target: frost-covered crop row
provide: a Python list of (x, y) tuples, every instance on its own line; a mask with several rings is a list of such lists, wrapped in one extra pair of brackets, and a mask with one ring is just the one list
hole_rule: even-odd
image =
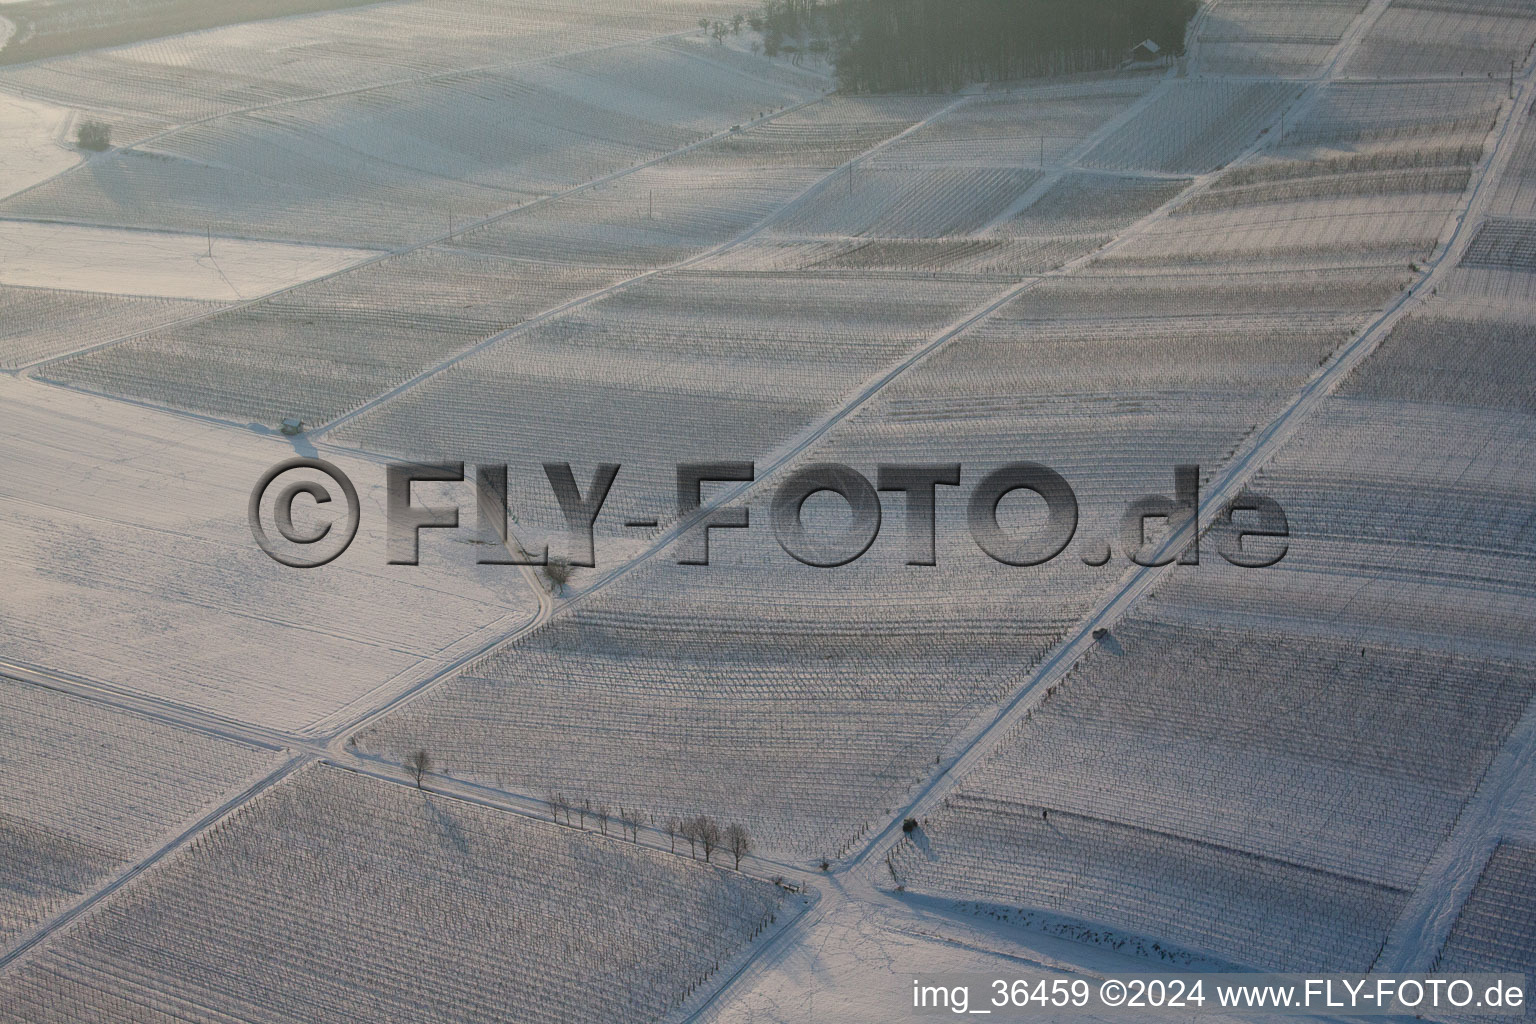
[(36, 288), (0, 287), (0, 367), (12, 368), (81, 348), (127, 336), (185, 318), (213, 312), (219, 308), (217, 303), (147, 297), (107, 295)]
[(710, 148), (498, 221), (455, 237), (455, 245), (505, 256), (548, 263), (627, 268), (637, 272), (677, 262), (728, 241), (768, 217), (822, 177), (825, 171), (815, 166), (783, 166), (748, 174), (710, 160), (718, 147)]
[(1504, 91), (1502, 84), (1479, 80), (1463, 82), (1344, 82), (1329, 86), (1301, 122), (1286, 123), (1283, 139), (1285, 145), (1375, 149), (1406, 141), (1418, 149), (1481, 143), (1493, 126)]
[(324, 767), (313, 767), (250, 803), (99, 906), (53, 945), (9, 973), (0, 1001), (0, 1019), (30, 1024), (211, 1019), (257, 1022), (551, 1022), (657, 1020), (708, 979), (780, 912), (780, 889), (721, 869)]
[(177, 729), (0, 676), (0, 719), (7, 723), (7, 740), (0, 752), (0, 767), (9, 781), (0, 804), (0, 949), (65, 903), (84, 894), (117, 869), (277, 763), (278, 754)]
[(1463, 193), (1470, 182), (1473, 168), (1483, 156), (1483, 137), (1474, 133), (1475, 139), (1459, 143), (1450, 140), (1420, 139), (1411, 144), (1340, 155), (1329, 153), (1301, 156), (1302, 151), (1290, 150), (1287, 155), (1243, 165), (1223, 174), (1213, 186), (1174, 212), (1179, 215), (1272, 203), (1311, 201), (1361, 196), (1405, 195), (1417, 193)]
[(947, 166), (956, 164), (1037, 169), (1041, 163), (1057, 164), (1079, 141), (1130, 107), (1157, 84), (1154, 76), (1130, 76), (1063, 84), (1031, 85), (970, 100), (952, 113), (921, 128), (879, 154), (877, 164)]
[(6, 204), (7, 213), (20, 216), (199, 231), (217, 221), (240, 235), (392, 247), (446, 230), (452, 218), (471, 220), (642, 162), (808, 95), (773, 83), (755, 80), (672, 46), (636, 46), (607, 53), (603, 66), (484, 70), (260, 110), (189, 127), (155, 143), (149, 150), (110, 153), (94, 162), (90, 174), (68, 175)]
[(1201, 173), (1217, 169), (1241, 153), (1298, 93), (1296, 85), (1268, 82), (1244, 82), (1216, 79), (1188, 79), (1175, 82), (1132, 119), (1099, 144), (1085, 159), (1086, 165), (1111, 170), (1146, 170), (1176, 173)]
[(1015, 217), (997, 226), (994, 233), (1010, 237), (1104, 233), (1118, 233), (1173, 199), (1190, 183), (1186, 180), (1080, 173), (1062, 176)]
[(1530, 272), (1536, 272), (1536, 220), (1500, 219), (1487, 220), (1481, 227), (1464, 254), (1462, 266), (1488, 267)]
[(509, 460), (523, 468), (512, 476), (514, 513), (531, 528), (555, 529), (563, 523), (538, 463), (553, 459), (579, 463), (620, 462), (627, 467), (610, 500), (606, 527), (630, 512), (667, 519), (677, 503), (672, 477), (676, 461), (760, 458), (843, 401), (861, 382), (1004, 289), (997, 282), (935, 281), (911, 275), (859, 280), (808, 274), (783, 275), (675, 272), (663, 275), (495, 344), (345, 425), (336, 434), (337, 441), (365, 449), (424, 457)]
[(774, 233), (790, 236), (875, 236), (901, 238), (938, 238), (972, 233), (1008, 210), (1038, 176), (1038, 171), (1018, 168), (966, 168), (935, 169), (880, 166), (855, 170), (844, 182), (829, 183), (813, 198), (773, 224)]
[(781, 166), (832, 169), (896, 135), (953, 101), (947, 97), (916, 95), (888, 96), (832, 95), (815, 104), (787, 112), (765, 123), (731, 135), (674, 161), (676, 166), (689, 167), (696, 163), (739, 173), (759, 174)]
[(1042, 910), (1116, 932), (1155, 937), (1166, 953), (1191, 949), (1228, 962), (1312, 970), (1366, 969), (1406, 897), (1402, 891), (1350, 878), (1309, 870), (1276, 859), (1239, 854), (1154, 828), (1143, 828), (1051, 806), (1045, 808), (999, 796), (965, 795), (954, 797), (923, 826), (929, 852), (908, 841), (891, 858), (895, 877), (910, 890), (963, 899)]
[(4, 69), (0, 81), (67, 105), (153, 112), (181, 123), (259, 104), (371, 87), (409, 78), (450, 74), (473, 68), (555, 58), (580, 50), (634, 41), (689, 27), (689, 12), (670, 15), (609, 3), (561, 3), (511, 9), (483, 0), (438, 0), (394, 6), (377, 12), (342, 10), (288, 19), (276, 19), (182, 35)]
[(1171, 262), (1216, 267), (1255, 263), (1271, 267), (1282, 263), (1309, 266), (1410, 263), (1432, 252), (1446, 223), (1458, 207), (1461, 194), (1437, 191), (1402, 195), (1366, 195), (1295, 202), (1283, 202), (1175, 216), (1104, 259), (1106, 266), (1160, 265)]
[(1503, 841), (1497, 846), (1462, 909), (1435, 969), (1442, 971), (1487, 972), (1521, 972), (1529, 977), (1536, 973), (1536, 848)]
[(310, 424), (323, 423), (453, 353), (541, 311), (613, 282), (623, 272), (525, 262), (440, 246), (379, 262), (232, 312), (150, 335), (49, 367), (48, 376), (94, 389), (273, 426), (291, 416)]
[(1283, 76), (1315, 73), (1365, 6), (1364, 0), (1228, 0), (1205, 13), (1196, 42), (1200, 71), (1234, 74)]
[(1407, 78), (1432, 75), (1508, 76), (1511, 60), (1524, 65), (1536, 41), (1536, 17), (1525, 3), (1472, 0), (1395, 0), (1385, 14), (1375, 23), (1345, 73), (1358, 77)]
[(1251, 966), (1291, 968), (1370, 964), (1405, 900), (1536, 691), (1536, 649), (1519, 623), (1536, 609), (1536, 542), (1529, 513), (1536, 449), (1530, 432), (1532, 373), (1524, 351), (1529, 312), (1440, 302), (1432, 315), (1407, 319), (1253, 484), (1286, 508), (1291, 551), (1277, 569), (1245, 572), (1214, 563), (1208, 537), (1200, 566), (1167, 582), (1035, 705), (1010, 737), (923, 826), (928, 847), (897, 852), (897, 877), (911, 889), (1035, 908), (1160, 937)]

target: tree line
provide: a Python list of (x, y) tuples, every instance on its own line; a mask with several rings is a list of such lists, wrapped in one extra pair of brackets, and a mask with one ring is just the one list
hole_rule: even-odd
[(1186, 25), (1197, 9), (1197, 0), (769, 0), (748, 23), (762, 35), (765, 54), (826, 51), (834, 62), (839, 88), (846, 92), (943, 91), (971, 83), (1106, 69), (1119, 65), (1134, 46), (1150, 38), (1167, 54), (1182, 54)]
[[(671, 818), (665, 824), (664, 829), (670, 840), (670, 852), (676, 855), (678, 839), (687, 840), (691, 856), (696, 859), (701, 849), (706, 862), (712, 862), (712, 856), (718, 850), (724, 850), (733, 856), (735, 869), (739, 871), (741, 861), (751, 850), (750, 832), (738, 822), (723, 825), (703, 814), (687, 818)], [(545, 798), (553, 819), (559, 825), (563, 814), (565, 825), (586, 830), (589, 819), (604, 836), (608, 835), (610, 825), (620, 830), (622, 837), (637, 843), (639, 830), (642, 826), (643, 813), (637, 809), (614, 808), (602, 803), (595, 805), (589, 800), (577, 802), (552, 792)]]
[[(676, 854), (678, 839), (686, 840), (695, 859), (701, 848), (706, 862), (712, 862), (713, 853), (722, 849), (734, 856), (734, 868), (739, 871), (741, 861), (751, 850), (751, 837), (746, 827), (738, 823), (722, 825), (706, 815), (701, 814), (686, 819), (672, 818), (664, 826), (670, 840), (672, 854)], [(618, 831), (621, 837), (637, 844), (645, 815), (640, 809), (613, 807), (605, 803), (593, 804), (590, 799), (575, 801), (551, 790), (545, 799), (554, 823), (587, 830), (589, 819), (603, 836), (608, 836), (611, 827)], [(419, 790), (424, 788), (424, 779), (435, 767), (430, 755), (425, 749), (416, 749), (406, 759), (403, 766)]]

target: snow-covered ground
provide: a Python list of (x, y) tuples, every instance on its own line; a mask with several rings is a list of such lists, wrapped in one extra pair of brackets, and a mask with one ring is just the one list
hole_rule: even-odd
[(0, 1019), (12, 1024), (60, 1024), (101, 1014), (144, 1022), (221, 1019), (294, 1024), (519, 1020), (537, 1024), (654, 1020), (674, 1007), (785, 911), (781, 889), (725, 868), (638, 847), (616, 837), (577, 831), (316, 764), (262, 794), (143, 875), (123, 899), (106, 902), (85, 915), (64, 942), (19, 965), (0, 988)]
[(339, 716), (353, 715), (533, 618), (536, 602), (514, 570), (478, 571), (466, 543), (455, 567), (390, 567), (384, 547), (383, 467), (342, 460), (362, 498), (361, 528), (355, 544), (330, 572), (308, 574), (277, 565), (255, 546), (246, 519), (247, 498), (265, 469), (296, 454), (287, 439), (208, 424), (9, 377), (0, 377), (0, 428), (7, 440), (0, 486), (0, 542), (11, 582), (0, 594), (0, 642), (8, 659), (279, 729), (315, 731)]
[(120, 230), (77, 225), (0, 221), (0, 284), (43, 288), (216, 301), (248, 299), (334, 272), (375, 254), (365, 250), (267, 242), (180, 233)]
[[(79, 162), (82, 155), (70, 146), (64, 137), (71, 122), (71, 112), (69, 108), (0, 92), (0, 198), (6, 197), (55, 175)], [(0, 45), (11, 23), (0, 17)]]
[(176, 830), (277, 766), (284, 756), (275, 750), (173, 727), (150, 716), (121, 713), (92, 702), (0, 675), (0, 709), (9, 734), (0, 754), (0, 768), (12, 782), (0, 818), (0, 937), (1, 952), (32, 927), (98, 886), (106, 875), (141, 858)]
[[(407, 1), (223, 29), (0, 70), (0, 84), (43, 99), (0, 108), (18, 143), (1, 151), (0, 219), (0, 363), (0, 553), (0, 705), (25, 739), (1, 755), (0, 834), (8, 853), (0, 925), (0, 1019), (671, 1020), (793, 1024), (894, 1019), (923, 971), (1059, 976), (1230, 963), (1248, 967), (1505, 966), (1500, 942), (1527, 943), (1536, 819), (1531, 481), (1536, 478), (1529, 340), (1536, 309), (1536, 135), (1531, 67), (1505, 78), (1536, 32), (1521, 4), (1225, 0), (1205, 6), (1191, 59), (1168, 69), (932, 97), (824, 97), (826, 76), (709, 41), (695, 21), (732, 13), (718, 4)], [(961, 496), (941, 489), (937, 567), (908, 567), (898, 500), (862, 562), (830, 572), (794, 564), (773, 542), (764, 493), (809, 462), (963, 462), (965, 483), (1019, 458), (1051, 464), (1079, 490), (1079, 540), (1047, 568), (995, 565), (968, 538)], [(625, 463), (599, 528), (599, 563), (556, 597), (531, 573), (475, 565), (484, 545), (428, 533), (420, 568), (386, 566), (382, 459), (510, 460), (514, 530), (535, 547), (561, 524), (538, 462)], [(1199, 463), (1212, 511), (1246, 484), (1277, 496), (1292, 514), (1292, 554), (1269, 574), (1223, 570), (1209, 540), (1199, 569), (1134, 570), (1116, 531), (1128, 501), (1170, 489), (1178, 463)], [(363, 530), (347, 556), (319, 571), (278, 568), (252, 545), (245, 500), (262, 469), (299, 452), (331, 457), (359, 485)], [(754, 458), (753, 531), (714, 533), (711, 567), (677, 565), (673, 462)], [(668, 853), (667, 821), (702, 812), (752, 829), (743, 876)], [(549, 825), (549, 793), (643, 818), (635, 845)], [(117, 149), (75, 167), (65, 119), (109, 109)], [(434, 761), (422, 793), (400, 767), (418, 749)], [(317, 430), (289, 440), (272, 429), (291, 415)], [(802, 906), (767, 880), (810, 887)], [(311, 281), (381, 248), (387, 257)]]

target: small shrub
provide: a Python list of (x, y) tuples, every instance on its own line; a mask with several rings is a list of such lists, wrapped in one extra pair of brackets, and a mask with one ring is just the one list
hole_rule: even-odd
[(100, 152), (110, 148), (110, 126), (102, 122), (93, 120), (84, 120), (77, 129), (77, 142), (80, 147), (88, 150)]
[(915, 818), (907, 817), (902, 824), (903, 833), (910, 834), (916, 830), (918, 826), (918, 822)]

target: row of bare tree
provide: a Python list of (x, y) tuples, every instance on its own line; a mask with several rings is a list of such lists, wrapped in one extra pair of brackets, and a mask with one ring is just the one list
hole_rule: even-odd
[[(723, 826), (707, 816), (701, 814), (687, 819), (671, 818), (665, 824), (672, 851), (676, 855), (678, 839), (689, 842), (690, 855), (696, 859), (701, 847), (706, 862), (712, 862), (712, 854), (722, 848), (733, 855), (735, 869), (739, 871), (742, 858), (750, 852), (751, 843), (749, 831), (738, 822)], [(605, 803), (593, 804), (589, 798), (577, 803), (552, 790), (545, 798), (555, 823), (587, 830), (589, 817), (604, 836), (609, 835), (610, 826), (617, 828), (621, 837), (637, 844), (644, 815), (640, 809), (615, 808)], [(404, 763), (418, 788), (422, 788), (424, 776), (434, 768), (430, 756), (425, 750), (416, 750)]]
[[(706, 862), (712, 862), (713, 852), (723, 849), (733, 855), (735, 868), (739, 871), (741, 861), (751, 850), (750, 834), (745, 826), (735, 822), (724, 827), (704, 814), (685, 819), (671, 818), (662, 826), (669, 837), (671, 853), (676, 854), (679, 838), (689, 843), (690, 855), (696, 859), (701, 849)], [(637, 843), (644, 816), (639, 809), (614, 808), (605, 803), (593, 804), (589, 799), (575, 802), (556, 792), (550, 792), (545, 798), (554, 822), (586, 830), (589, 818), (602, 835), (608, 835), (610, 826), (617, 827), (623, 837)]]
[(691, 856), (696, 857), (698, 850), (701, 846), (707, 863), (715, 849), (724, 849), (733, 855), (735, 868), (739, 871), (741, 859), (750, 851), (750, 835), (746, 827), (738, 823), (730, 823), (723, 828), (711, 818), (702, 814), (686, 819), (669, 819), (666, 826), (672, 852), (676, 853), (677, 839), (682, 838), (689, 842)]
[(619, 829), (622, 837), (638, 843), (638, 832), (641, 825), (642, 812), (637, 809), (614, 808), (607, 804), (593, 805), (589, 799), (576, 803), (557, 793), (552, 792), (545, 797), (555, 823), (586, 829), (589, 817), (604, 836), (608, 835), (610, 824)]

